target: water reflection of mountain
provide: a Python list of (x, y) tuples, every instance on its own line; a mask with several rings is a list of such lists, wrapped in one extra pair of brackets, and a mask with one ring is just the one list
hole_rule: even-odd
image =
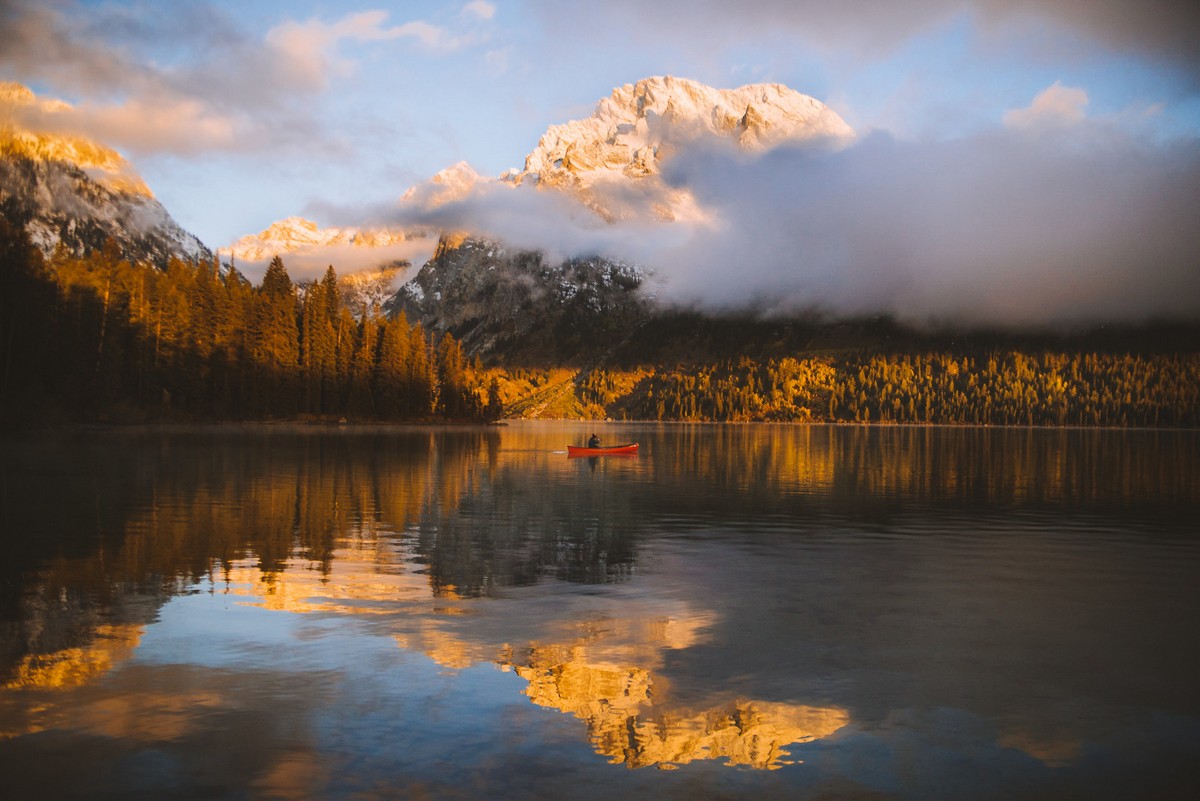
[(670, 695), (661, 686), (662, 680), (646, 669), (610, 664), (592, 664), (575, 649), (559, 647), (532, 649), (526, 664), (515, 666), (516, 673), (529, 682), (526, 693), (534, 703), (573, 715), (587, 723), (589, 739), (597, 752), (631, 768), (652, 766), (669, 767), (707, 758), (760, 769), (776, 769), (791, 762), (787, 746), (808, 742), (830, 736), (851, 722), (846, 709), (737, 699), (700, 710), (684, 708), (656, 699), (656, 695)]

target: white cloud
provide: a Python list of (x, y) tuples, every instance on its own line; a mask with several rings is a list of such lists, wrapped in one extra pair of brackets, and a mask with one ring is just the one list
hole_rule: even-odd
[[(135, 12), (121, 4), (81, 5), (67, 0), (46, 5), (34, 0), (9, 0), (0, 16), (0, 68), (7, 77), (55, 87), (56, 95), (85, 97), (74, 109), (43, 122), (49, 130), (92, 137), (136, 157), (158, 154), (185, 155), (220, 152), (288, 154), (317, 150), (329, 157), (346, 146), (331, 133), (337, 122), (321, 116), (319, 99), (335, 78), (355, 72), (358, 55), (349, 46), (402, 41), (430, 50), (451, 51), (477, 41), (480, 31), (452, 31), (418, 19), (392, 25), (386, 10), (349, 13), (330, 21), (318, 19), (284, 21), (260, 36), (246, 33), (235, 20), (213, 5), (150, 5)], [(172, 59), (163, 60), (156, 54), (166, 40), (172, 42)]]
[[(382, 266), (398, 262), (405, 262), (419, 266), (432, 257), (437, 241), (417, 238), (398, 243), (374, 248), (348, 245), (332, 245), (314, 246), (301, 251), (281, 255), (290, 277), (296, 282), (320, 280), (329, 266), (333, 265), (338, 275), (343, 277), (377, 270)], [(254, 282), (260, 282), (270, 260), (235, 259), (237, 270)], [(397, 273), (394, 280), (399, 284), (415, 275), (415, 270), (402, 270)]]
[(31, 102), (1, 103), (3, 114), (25, 130), (70, 135), (86, 132), (87, 136), (101, 142), (120, 141), (125, 148), (137, 152), (165, 152), (184, 154), (236, 147), (240, 125), (238, 119), (218, 113), (199, 100), (185, 97), (148, 95), (113, 104), (86, 103), (75, 106), (53, 99), (37, 98)]
[(1085, 117), (1085, 108), (1090, 101), (1085, 89), (1066, 87), (1057, 81), (1052, 85), (1039, 93), (1028, 107), (1011, 110), (1004, 115), (1004, 125), (1010, 129), (1031, 130), (1062, 128), (1081, 123)]
[(443, 28), (421, 21), (413, 21), (391, 26), (385, 25), (389, 13), (380, 9), (350, 14), (331, 23), (315, 19), (299, 22), (290, 20), (273, 27), (266, 35), (265, 43), (286, 60), (292, 70), (316, 87), (324, 88), (331, 70), (342, 75), (350, 71), (351, 62), (337, 58), (336, 49), (343, 41), (384, 41), (400, 39), (411, 39), (430, 49), (452, 49), (461, 45), (463, 40), (452, 36)]
[(841, 313), (889, 312), (907, 320), (952, 319), (969, 322), (1054, 324), (1200, 313), (1200, 246), (1187, 219), (1200, 202), (1200, 143), (1193, 141), (1162, 149), (1098, 132), (1089, 140), (1037, 139), (995, 131), (950, 142), (914, 143), (873, 136), (835, 155), (779, 150), (748, 166), (709, 156), (678, 165), (674, 180), (685, 184), (725, 223), (721, 231), (701, 230), (661, 262), (674, 297), (709, 304), (731, 303), (788, 308), (818, 307)]
[(241, 122), (237, 119), (214, 111), (200, 100), (192, 98), (131, 98), (121, 105), (105, 106), (82, 105), (78, 111), (81, 126), (103, 141), (119, 141), (135, 152), (169, 152), (180, 154), (236, 149)]
[(472, 17), (481, 20), (490, 20), (494, 18), (496, 12), (496, 8), (495, 4), (484, 0), (474, 0), (464, 6), (462, 12), (463, 16)]

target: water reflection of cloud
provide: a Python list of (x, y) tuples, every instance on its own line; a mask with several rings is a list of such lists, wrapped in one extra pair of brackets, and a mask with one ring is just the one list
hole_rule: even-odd
[(330, 704), (332, 684), (320, 676), (308, 676), (302, 686), (274, 671), (229, 671), (186, 665), (145, 665), (132, 661), (106, 675), (105, 680), (53, 690), (29, 686), (20, 689), (21, 704), (0, 694), (0, 769), (7, 798), (94, 798), (106, 792), (128, 797), (257, 797), (283, 799), (313, 798), (326, 777), (330, 762), (320, 754), (316, 735), (306, 719), (310, 711)]
[(1049, 767), (1063, 767), (1080, 758), (1083, 752), (1083, 744), (1080, 740), (1068, 737), (1060, 739), (1048, 739), (1022, 731), (1003, 733), (998, 740), (999, 747), (1017, 749), (1033, 757)]

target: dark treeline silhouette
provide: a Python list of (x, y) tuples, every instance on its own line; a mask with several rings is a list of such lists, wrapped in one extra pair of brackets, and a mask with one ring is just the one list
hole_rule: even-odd
[(0, 420), (7, 424), (42, 421), (251, 420), (293, 418), (383, 420), (482, 420), (487, 412), (476, 388), (476, 371), (452, 335), (435, 340), (420, 326), (403, 318), (387, 319), (375, 308), (350, 309), (344, 300), (332, 265), (321, 281), (293, 284), (280, 258), (274, 258), (257, 288), (234, 270), (215, 262), (191, 263), (172, 258), (165, 270), (126, 261), (112, 244), (79, 258), (61, 252), (48, 259), (32, 246), (23, 227), (7, 213), (0, 217)]

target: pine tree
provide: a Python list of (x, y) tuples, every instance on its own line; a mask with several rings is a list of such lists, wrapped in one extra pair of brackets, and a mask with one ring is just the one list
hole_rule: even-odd
[(301, 341), (301, 359), (307, 411), (319, 414), (331, 412), (336, 396), (334, 383), (336, 368), (336, 335), (337, 279), (331, 265), (324, 280), (307, 287), (302, 308)]
[(299, 328), (297, 322), (295, 289), (279, 256), (275, 256), (268, 267), (262, 283), (253, 297), (250, 322), (249, 347), (249, 358), (256, 382), (260, 382), (254, 405), (258, 413), (270, 417), (291, 414), (296, 410), (296, 376), (299, 364)]
[(347, 411), (353, 416), (372, 418), (377, 416), (373, 386), (378, 350), (380, 322), (375, 315), (366, 311), (360, 325), (360, 333), (357, 338), (351, 366), (350, 382), (347, 401)]
[(408, 366), (405, 397), (407, 406), (406, 415), (410, 418), (423, 418), (429, 415), (433, 409), (434, 396), (436, 381), (433, 364), (428, 352), (429, 344), (423, 327), (419, 322), (409, 328)]
[(339, 303), (339, 310), (335, 332), (335, 356), (333, 386), (333, 408), (339, 415), (349, 412), (349, 396), (353, 378), (354, 355), (358, 344), (358, 324), (348, 309), (342, 308)]
[(503, 403), (501, 399), (499, 382), (497, 377), (493, 376), (488, 386), (487, 403), (484, 412), (484, 419), (489, 422), (495, 422), (503, 417), (504, 411)]
[(383, 419), (400, 419), (408, 416), (407, 380), (409, 356), (409, 329), (403, 316), (384, 323), (381, 328), (378, 359), (375, 368), (374, 394), (377, 414)]
[(437, 349), (437, 377), (438, 381), (437, 398), (438, 413), (449, 419), (460, 419), (477, 416), (473, 395), (467, 383), (464, 356), (460, 345), (449, 332), (442, 336)]
[(32, 244), (23, 223), (10, 202), (0, 207), (0, 428), (21, 419), (37, 416), (55, 385), (53, 367), (56, 363), (54, 323), (57, 313), (57, 293), (42, 255)]

